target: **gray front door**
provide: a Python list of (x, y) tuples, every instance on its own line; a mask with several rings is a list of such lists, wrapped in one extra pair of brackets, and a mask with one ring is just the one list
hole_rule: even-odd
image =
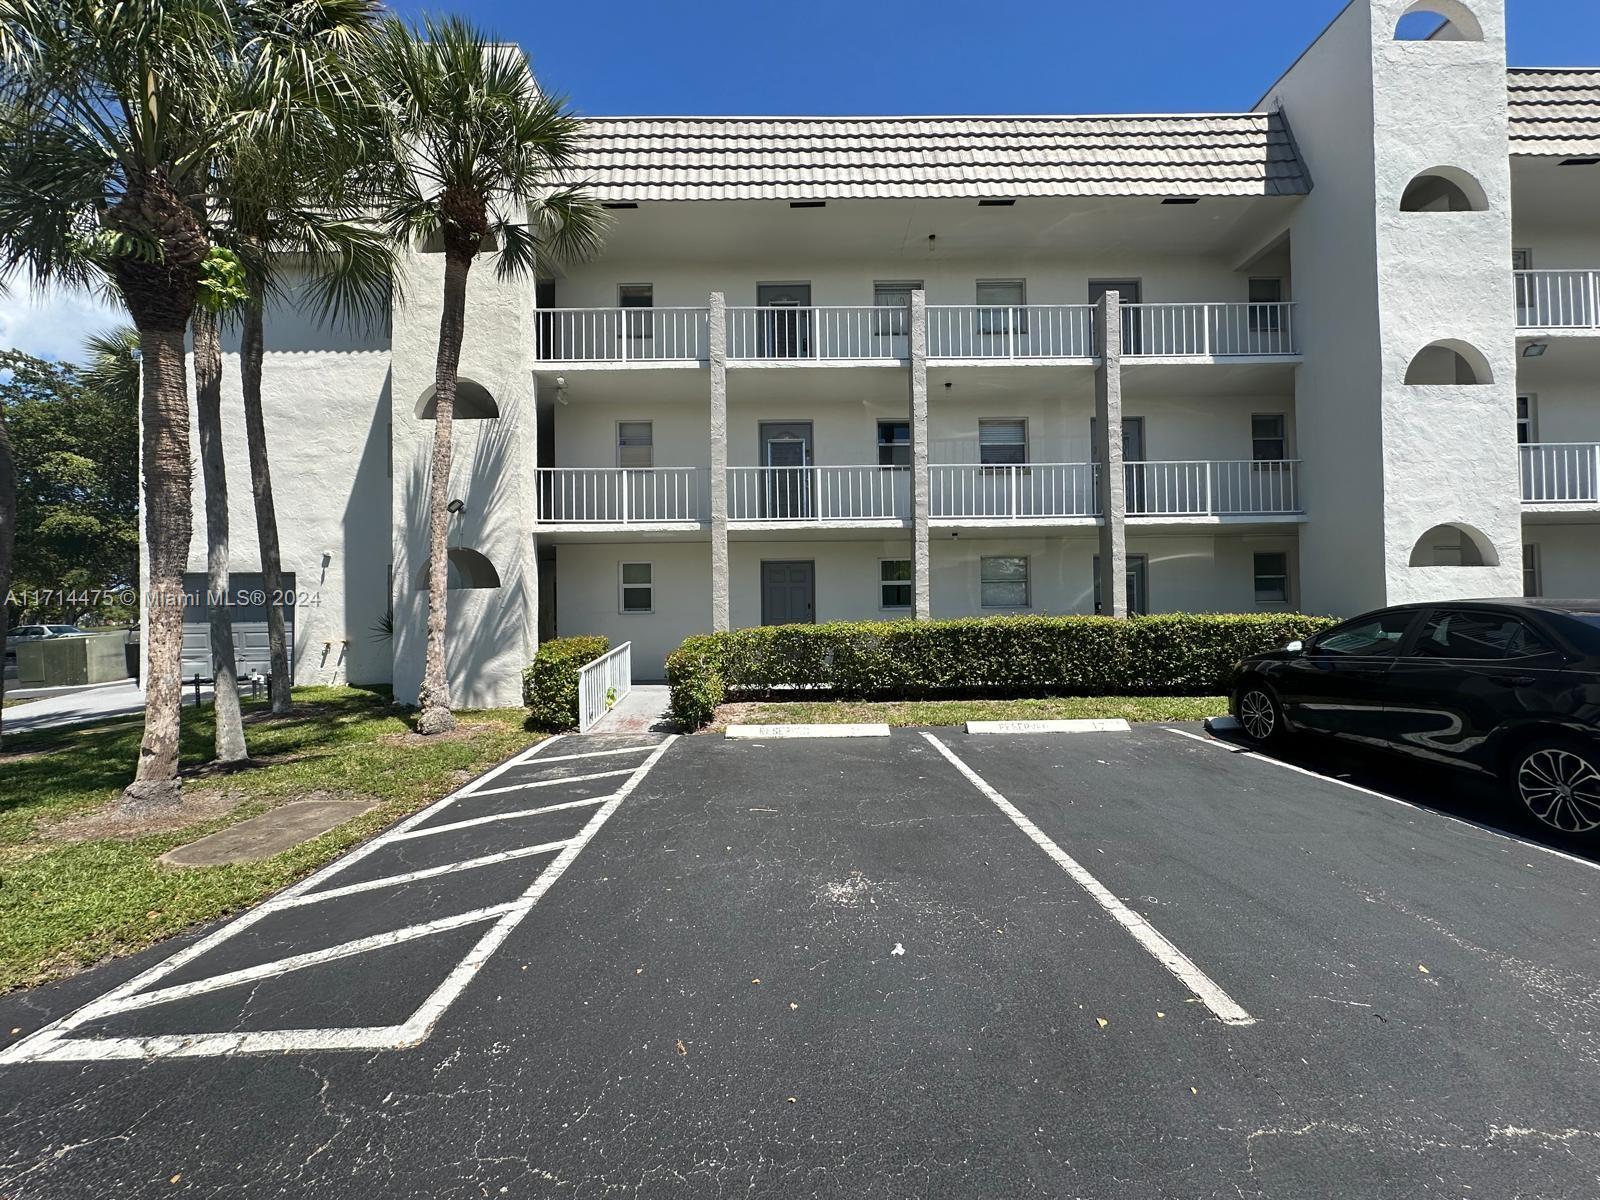
[(814, 623), (815, 589), (814, 565), (813, 561), (762, 561), (761, 566), (762, 608), (762, 625)]
[(763, 519), (808, 519), (813, 516), (812, 463), (812, 426), (810, 422), (760, 422), (759, 428), (761, 475), (760, 514)]
[(803, 358), (811, 356), (811, 292), (809, 283), (758, 284), (757, 301), (759, 307), (775, 310), (761, 315), (759, 358)]

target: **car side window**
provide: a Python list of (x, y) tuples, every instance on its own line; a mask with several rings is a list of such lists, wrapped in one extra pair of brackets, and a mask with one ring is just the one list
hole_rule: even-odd
[(1432, 613), (1425, 624), (1412, 652), (1417, 657), (1451, 659), (1469, 661), (1495, 661), (1541, 655), (1552, 652), (1550, 645), (1522, 621), (1512, 616), (1488, 612), (1443, 609)]
[(1389, 657), (1397, 654), (1401, 643), (1415, 616), (1413, 610), (1377, 614), (1357, 619), (1329, 632), (1314, 643), (1313, 651), (1317, 654), (1339, 657)]

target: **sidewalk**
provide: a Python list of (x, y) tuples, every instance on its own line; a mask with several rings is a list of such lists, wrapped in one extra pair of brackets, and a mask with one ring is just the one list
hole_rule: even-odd
[[(138, 714), (144, 706), (144, 694), (135, 681), (130, 679), (89, 689), (76, 689), (63, 694), (51, 695), (5, 711), (3, 729), (7, 735), (73, 725), (112, 717)], [(184, 698), (186, 705), (193, 705), (193, 687), (187, 687)], [(202, 687), (202, 698), (210, 697), (210, 687)]]
[(666, 684), (635, 684), (628, 694), (590, 728), (589, 733), (607, 733), (671, 732), (675, 726), (668, 716), (670, 689)]

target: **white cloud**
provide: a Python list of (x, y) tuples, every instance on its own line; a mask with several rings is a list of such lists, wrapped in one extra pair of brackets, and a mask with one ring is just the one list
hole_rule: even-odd
[(85, 337), (112, 326), (129, 323), (127, 315), (120, 307), (109, 305), (86, 292), (52, 289), (42, 294), (33, 292), (25, 280), (13, 280), (5, 292), (0, 293), (0, 347), (13, 348), (37, 357), (72, 360), (80, 360)]

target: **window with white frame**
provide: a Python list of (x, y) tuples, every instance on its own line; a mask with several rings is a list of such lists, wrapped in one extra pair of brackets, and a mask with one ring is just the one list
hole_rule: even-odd
[(979, 420), (979, 460), (981, 465), (992, 466), (1020, 465), (1027, 463), (1027, 423), (1022, 419)]
[(653, 467), (653, 423), (649, 421), (622, 421), (617, 424), (617, 461), (619, 467), (648, 469)]
[(1251, 417), (1252, 456), (1255, 461), (1280, 461), (1286, 459), (1286, 418), (1281, 414), (1256, 414)]
[(1262, 552), (1254, 554), (1253, 559), (1255, 600), (1257, 604), (1287, 604), (1290, 598), (1289, 593), (1288, 560), (1285, 552)]
[(620, 611), (625, 614), (653, 613), (653, 564), (646, 562), (629, 562), (620, 564)]
[(879, 465), (885, 467), (909, 467), (911, 463), (911, 429), (909, 421), (881, 420), (877, 423), (877, 448)]
[(910, 609), (913, 603), (912, 592), (912, 564), (910, 559), (880, 560), (880, 607), (887, 610), (898, 609)]
[(1026, 608), (1030, 606), (1029, 569), (1029, 558), (1017, 556), (983, 556), (980, 561), (980, 606), (987, 608)]
[(1022, 279), (978, 280), (976, 284), (976, 304), (979, 308), (978, 319), (979, 332), (987, 334), (1023, 333), (1027, 332), (1026, 311), (1026, 281)]
[(1523, 545), (1522, 558), (1522, 567), (1524, 596), (1532, 598), (1542, 596), (1542, 581), (1541, 577), (1539, 547), (1536, 543), (1527, 543)]
[(912, 291), (923, 289), (923, 281), (874, 281), (873, 306), (886, 311), (873, 314), (875, 336), (906, 336), (909, 332), (909, 311)]

